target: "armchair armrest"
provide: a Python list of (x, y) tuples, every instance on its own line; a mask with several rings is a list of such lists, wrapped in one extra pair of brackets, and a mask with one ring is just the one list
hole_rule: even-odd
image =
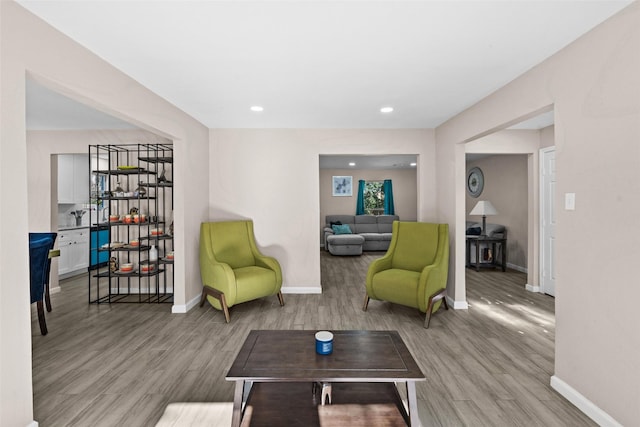
[(385, 256), (374, 261), (369, 266), (366, 278), (366, 291), (368, 296), (372, 298), (377, 299), (375, 294), (373, 290), (373, 276), (378, 273), (382, 271), (390, 269), (392, 265), (392, 256), (391, 252), (387, 252)]
[(236, 299), (237, 290), (235, 284), (235, 275), (232, 268), (227, 263), (220, 263), (210, 258), (205, 264), (201, 264), (201, 274), (203, 285), (209, 287), (213, 288), (223, 293), (228, 301), (232, 304)]
[(273, 293), (277, 293), (280, 289), (282, 284), (282, 274), (281, 267), (278, 261), (273, 257), (262, 255), (256, 257), (256, 265), (260, 267), (266, 268), (274, 271), (276, 275), (276, 286)]
[(431, 264), (423, 269), (420, 276), (418, 288), (418, 293), (419, 297), (418, 302), (419, 308), (422, 312), (426, 312), (429, 298), (431, 296), (439, 290), (446, 287), (446, 283), (448, 271), (447, 272), (448, 266), (440, 264)]
[[(449, 264), (449, 251), (448, 228), (445, 229), (439, 233), (439, 238), (444, 241), (439, 242), (438, 249), (433, 263), (423, 268), (419, 281), (418, 295), (420, 296), (418, 301), (420, 310), (425, 312), (428, 305), (429, 298), (440, 289), (446, 288), (447, 284)], [(437, 302), (433, 309), (435, 311), (441, 306)]]

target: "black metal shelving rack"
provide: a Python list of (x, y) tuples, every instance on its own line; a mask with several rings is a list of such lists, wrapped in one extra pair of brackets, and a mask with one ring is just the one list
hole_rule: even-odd
[[(173, 181), (166, 176), (173, 176), (173, 148), (171, 144), (141, 144), (93, 145), (89, 147), (91, 169), (90, 187), (91, 197), (96, 204), (105, 207), (101, 215), (97, 209), (90, 212), (90, 224), (97, 229), (107, 229), (109, 236), (107, 246), (98, 245), (98, 238), (91, 242), (90, 252), (109, 253), (109, 262), (100, 264), (89, 276), (89, 289), (88, 296), (90, 304), (113, 303), (173, 303), (173, 287), (174, 283), (173, 260), (165, 257), (173, 248), (172, 220), (173, 202)], [(119, 264), (133, 261), (135, 269), (131, 272), (122, 272), (113, 268), (112, 260)], [(139, 215), (146, 214), (145, 220), (136, 222), (122, 219), (136, 207)], [(150, 245), (155, 245), (158, 251), (158, 261), (149, 261)], [(139, 240), (137, 247), (129, 244), (132, 240)], [(110, 220), (111, 215), (118, 215), (118, 220)], [(152, 271), (141, 271), (144, 265)]]

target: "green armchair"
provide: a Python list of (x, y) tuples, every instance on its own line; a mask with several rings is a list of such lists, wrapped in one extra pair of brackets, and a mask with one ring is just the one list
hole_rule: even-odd
[(200, 308), (207, 299), (213, 307), (224, 312), (226, 322), (229, 322), (229, 308), (236, 304), (268, 296), (277, 295), (281, 306), (285, 305), (281, 291), (282, 275), (280, 265), (275, 258), (262, 255), (256, 246), (253, 228), (253, 223), (250, 219), (241, 221), (211, 222), (201, 224), (200, 235), (200, 268), (203, 286)]
[(383, 257), (372, 262), (369, 267), (366, 279), (366, 292), (363, 310), (367, 310), (369, 299), (381, 300), (416, 308), (426, 313), (425, 328), (429, 327), (431, 314), (439, 309), (442, 303), (448, 311), (446, 299), (446, 286), (448, 274), (449, 254), (448, 224), (393, 221), (392, 238), (388, 251)]

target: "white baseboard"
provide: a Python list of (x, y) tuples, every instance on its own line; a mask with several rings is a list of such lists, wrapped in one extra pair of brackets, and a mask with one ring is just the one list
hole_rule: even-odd
[(528, 269), (525, 267), (524, 267), (509, 263), (506, 264), (507, 268), (515, 270), (526, 274), (527, 272), (528, 274)]
[(196, 306), (199, 302), (202, 295), (198, 295), (191, 300), (189, 301), (185, 304), (174, 304), (172, 307), (172, 313), (175, 314), (182, 314), (186, 313), (191, 309)]
[(456, 301), (451, 298), (448, 296), (446, 296), (447, 304), (454, 309), (468, 309), (469, 307), (467, 301)]
[(281, 290), (283, 294), (322, 294), (322, 288), (315, 286), (288, 286), (286, 287), (282, 287)]
[(55, 294), (60, 292), (61, 290), (60, 286), (56, 286), (58, 287), (50, 287), (49, 291), (50, 293), (51, 294)]
[(527, 291), (538, 293), (542, 291), (541, 290), (540, 286), (536, 286), (528, 284), (527, 283), (525, 287)]
[(569, 385), (554, 375), (551, 378), (550, 383), (551, 387), (564, 397), (599, 425), (603, 427), (622, 427), (622, 424), (618, 423), (615, 419), (601, 409)]
[(38, 427), (39, 425), (40, 424), (36, 421), (34, 420), (30, 422), (26, 427)]

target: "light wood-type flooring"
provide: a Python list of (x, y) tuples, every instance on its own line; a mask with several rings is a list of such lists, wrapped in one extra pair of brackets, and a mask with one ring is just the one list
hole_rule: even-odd
[(40, 336), (34, 304), (32, 310), (34, 415), (40, 426), (154, 426), (168, 404), (176, 402), (232, 402), (234, 385), (223, 378), (250, 329), (343, 329), (398, 330), (426, 376), (427, 381), (417, 384), (420, 417), (424, 426), (585, 426), (596, 425), (548, 385), (554, 368), (554, 298), (524, 291), (525, 275), (514, 271), (467, 271), (468, 310), (441, 310), (432, 317), (430, 329), (423, 329), (424, 315), (413, 309), (372, 300), (367, 311), (363, 313), (364, 281), (368, 264), (383, 253), (366, 253), (358, 257), (335, 257), (320, 251), (323, 293), (318, 295), (284, 295), (286, 306), (280, 307), (276, 296), (231, 307), (231, 324), (225, 324), (223, 314), (206, 304), (203, 308), (196, 307), (186, 314), (171, 314), (171, 304), (131, 304), (89, 305), (87, 301), (87, 274), (62, 282), (60, 292), (52, 295), (53, 313), (47, 313), (48, 336)]

